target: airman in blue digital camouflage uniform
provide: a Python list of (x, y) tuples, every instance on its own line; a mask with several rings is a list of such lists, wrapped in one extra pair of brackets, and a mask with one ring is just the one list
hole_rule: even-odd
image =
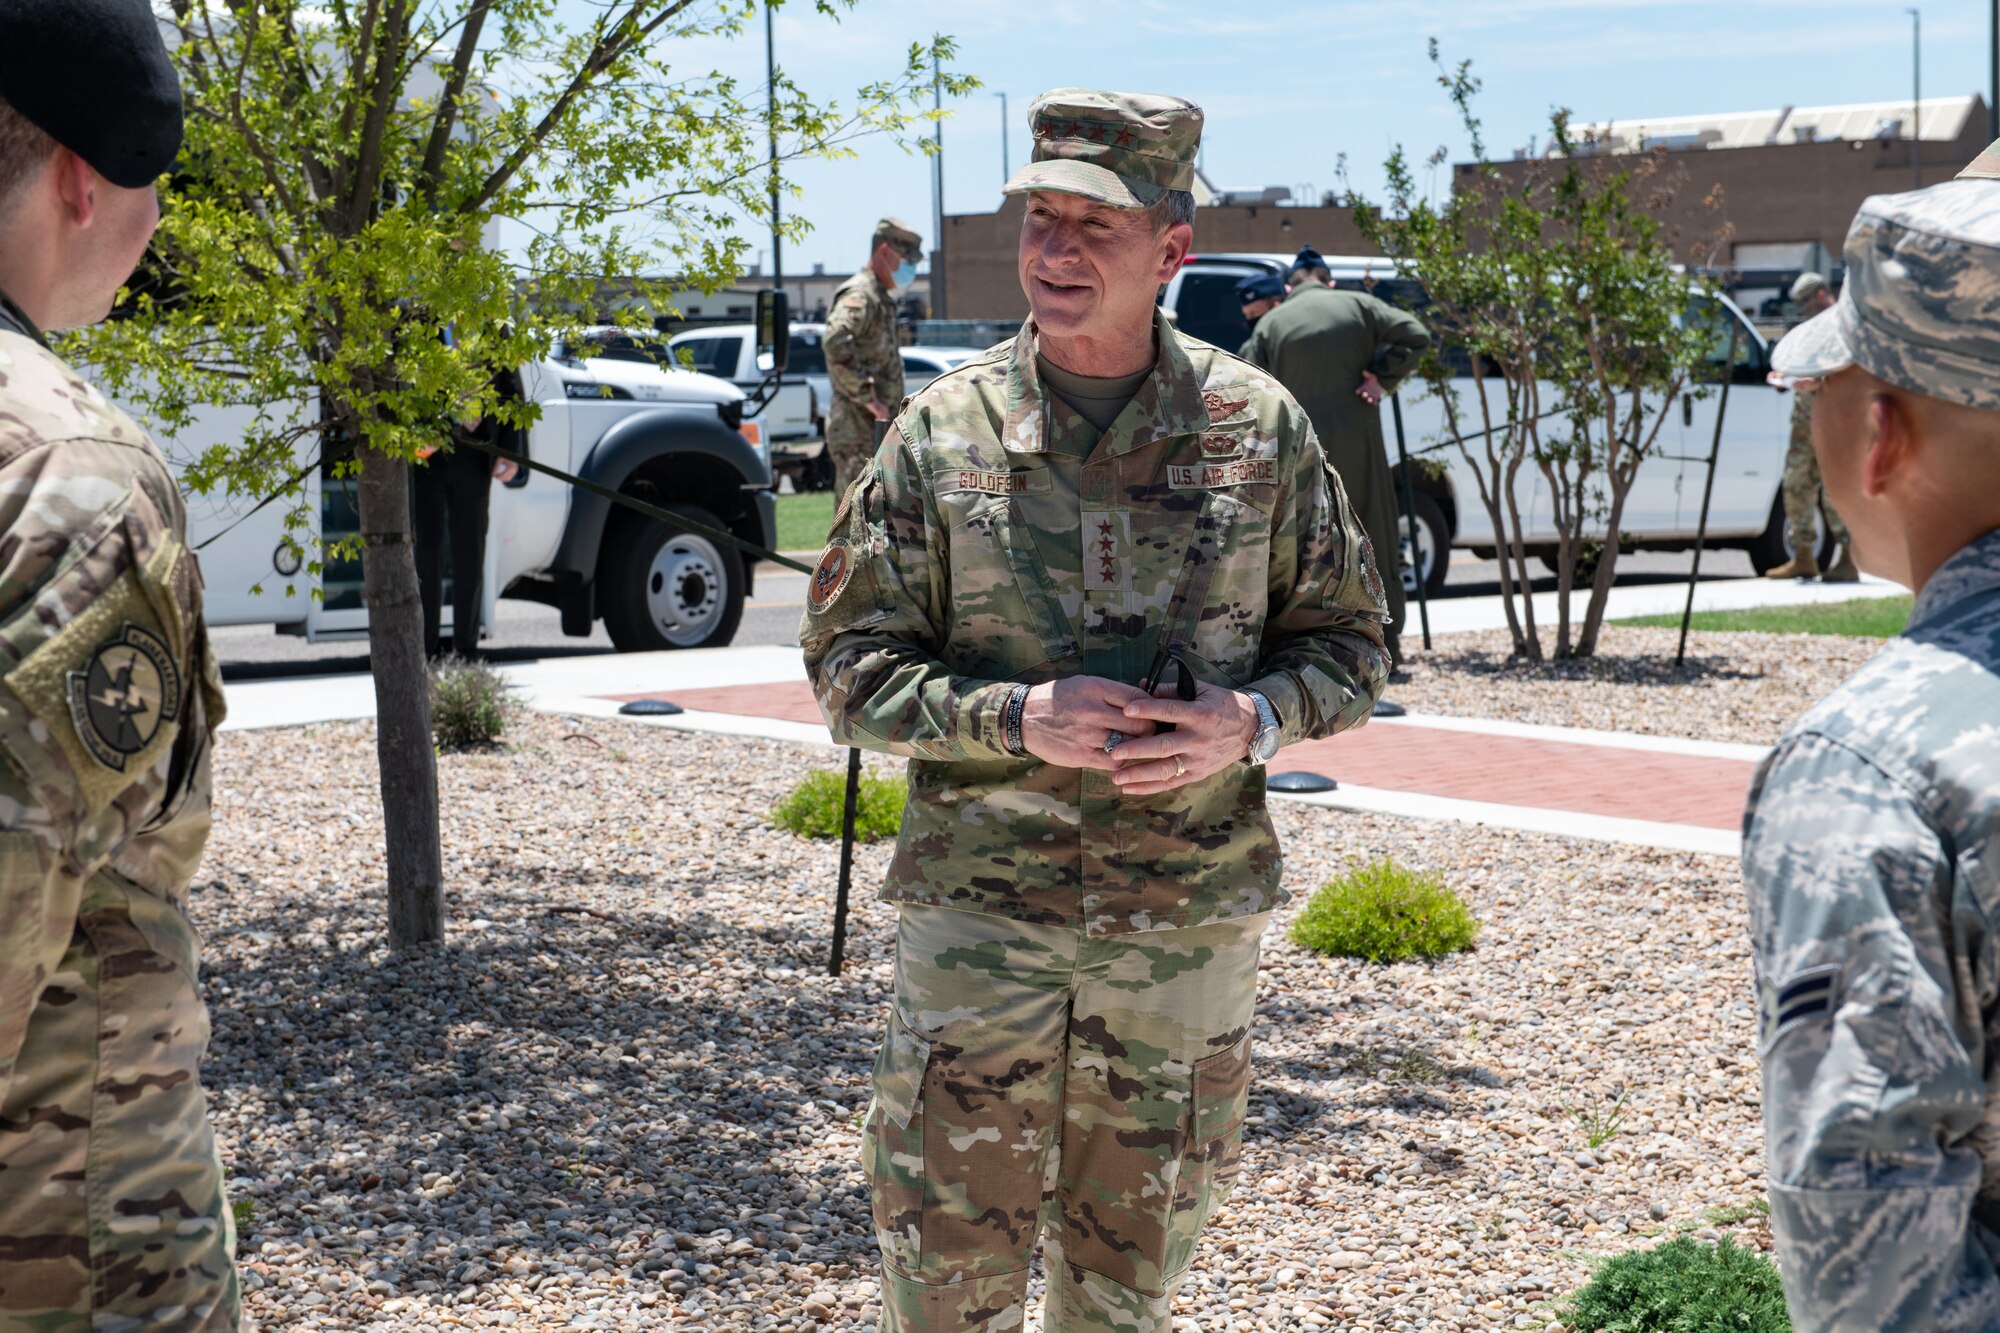
[(1811, 432), (1828, 496), (1847, 521), (1860, 567), (1917, 592), (1909, 628), (1791, 729), (1761, 770), (1749, 799), (1743, 856), (1758, 978), (1766, 1144), (1773, 1231), (1790, 1312), (1798, 1330), (1964, 1330), (2000, 1328), (2000, 859), (2000, 181), (1972, 178), (1865, 202), (1846, 240), (1847, 284), (1837, 305), (1788, 334), (1773, 355), (1778, 373), (1817, 390)]

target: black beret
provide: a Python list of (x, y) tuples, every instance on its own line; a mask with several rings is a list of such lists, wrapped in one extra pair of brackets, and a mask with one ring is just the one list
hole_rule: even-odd
[(1242, 279), (1236, 286), (1235, 291), (1240, 303), (1245, 304), (1261, 299), (1282, 298), (1287, 294), (1284, 283), (1277, 275), (1269, 273), (1257, 273)]
[(0, 0), (0, 99), (118, 187), (144, 188), (170, 169), (180, 149), (183, 128), (180, 84), (148, 0)]

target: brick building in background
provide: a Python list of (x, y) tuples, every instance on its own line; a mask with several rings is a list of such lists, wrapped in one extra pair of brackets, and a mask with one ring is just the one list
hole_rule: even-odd
[[(952, 320), (1018, 321), (1029, 313), (1017, 270), (1018, 241), (1026, 197), (1011, 196), (994, 213), (946, 216), (941, 257), (945, 272), (945, 315)], [(1380, 251), (1362, 238), (1347, 208), (1320, 206), (1295, 207), (1288, 203), (1235, 204), (1218, 202), (1231, 196), (1197, 190), (1198, 201), (1206, 194), (1212, 200), (1197, 208), (1195, 252), (1278, 252), (1290, 254), (1308, 243), (1326, 254), (1376, 254)]]
[[(1914, 149), (1919, 171), (1913, 176), (1910, 100), (1605, 122), (1575, 127), (1583, 151), (1619, 166), (1644, 153), (1666, 149), (1670, 166), (1687, 172), (1668, 218), (1680, 228), (1676, 246), (1682, 262), (1696, 262), (1696, 248), (1726, 222), (1734, 233), (1710, 264), (1739, 271), (1738, 302), (1752, 305), (1777, 292), (1781, 275), (1806, 270), (1827, 271), (1838, 262), (1847, 227), (1862, 201), (1870, 195), (1897, 192), (1950, 179), (1989, 143), (1987, 103), (1978, 95), (1923, 99)], [(1519, 178), (1540, 154), (1524, 149), (1511, 161), (1494, 163), (1504, 177)], [(1470, 163), (1455, 166), (1454, 181), (1464, 182), (1476, 168)], [(1701, 199), (1719, 188), (1720, 207), (1705, 210)]]

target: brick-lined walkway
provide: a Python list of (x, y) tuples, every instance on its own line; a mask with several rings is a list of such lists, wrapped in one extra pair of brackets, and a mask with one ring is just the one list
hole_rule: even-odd
[[(1272, 763), (1272, 771), (1305, 770), (1324, 774), (1345, 784), (1464, 800), (1726, 830), (1736, 830), (1755, 766), (1750, 761), (1530, 738), (1486, 735), (1406, 723), (1371, 726), (1330, 739), (1287, 747)], [(823, 722), (817, 705), (804, 681), (617, 695), (616, 699), (668, 698), (688, 709), (814, 724)]]

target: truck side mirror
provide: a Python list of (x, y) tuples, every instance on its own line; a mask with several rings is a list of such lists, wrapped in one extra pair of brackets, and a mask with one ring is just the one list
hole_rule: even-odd
[(760, 356), (768, 354), (771, 359), (771, 372), (782, 375), (789, 364), (790, 322), (788, 294), (781, 290), (764, 290), (757, 293), (757, 349)]

